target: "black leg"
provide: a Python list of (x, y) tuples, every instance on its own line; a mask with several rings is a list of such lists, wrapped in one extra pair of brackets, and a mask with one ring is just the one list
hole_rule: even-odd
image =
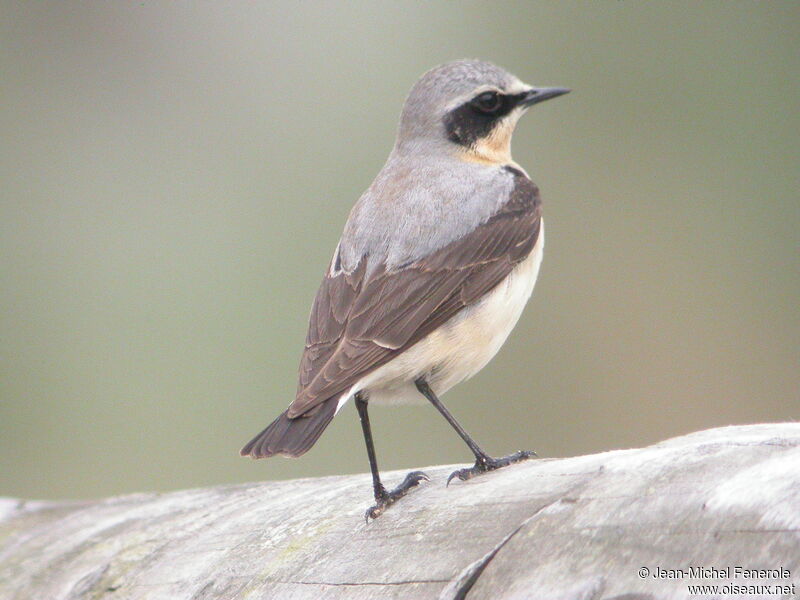
[(363, 399), (361, 394), (357, 393), (354, 398), (364, 435), (373, 482), (374, 494), (376, 501), (386, 496), (387, 493), (380, 479), (379, 473), (367, 408), (367, 401)]
[(457, 421), (446, 407), (442, 403), (424, 379), (419, 377), (415, 382), (417, 388), (437, 409), (465, 442), (473, 453), (476, 459), (474, 467), (457, 470), (448, 477), (447, 484), (456, 477), (463, 481), (467, 480), (479, 474), (531, 458), (537, 455), (532, 451), (519, 451), (509, 456), (497, 459), (492, 458), (485, 453)]
[(488, 459), (488, 455), (483, 451), (456, 420), (449, 410), (444, 406), (424, 379), (420, 378), (414, 382), (417, 388), (438, 410), (466, 443), (475, 456), (477, 461)]
[(408, 493), (411, 488), (416, 487), (422, 480), (429, 481), (428, 475), (420, 471), (415, 471), (408, 474), (405, 479), (398, 487), (391, 491), (387, 491), (381, 482), (377, 462), (368, 414), (367, 401), (360, 392), (355, 394), (354, 398), (364, 435), (373, 482), (373, 487), (376, 504), (366, 511), (365, 517), (368, 523), (370, 518), (376, 518), (382, 514), (386, 508)]

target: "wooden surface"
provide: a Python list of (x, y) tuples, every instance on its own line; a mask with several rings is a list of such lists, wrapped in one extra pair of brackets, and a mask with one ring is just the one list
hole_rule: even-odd
[[(443, 483), (456, 464), (425, 469), (432, 478), (368, 525), (362, 515), (371, 501), (370, 477), (363, 475), (258, 483), (158, 494), (140, 494), (81, 503), (47, 503), (0, 499), (0, 598), (6, 600), (109, 599), (364, 599), (395, 598), (544, 599), (767, 598), (800, 598), (800, 423), (730, 427), (694, 433), (649, 447), (566, 459), (542, 459), (512, 466), (466, 482)], [(795, 585), (795, 594), (714, 594), (689, 596), (689, 584)], [(654, 579), (656, 569), (686, 569), (690, 567), (731, 568), (731, 577)], [(789, 578), (747, 579), (734, 573), (735, 567), (789, 570)], [(406, 472), (386, 473), (386, 481), (393, 486)]]

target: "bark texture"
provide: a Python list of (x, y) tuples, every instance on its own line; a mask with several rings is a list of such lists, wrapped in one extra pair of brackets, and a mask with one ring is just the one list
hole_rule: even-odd
[[(621, 450), (574, 458), (533, 460), (446, 487), (443, 482), (456, 465), (425, 469), (432, 478), (369, 524), (364, 523), (364, 510), (371, 502), (369, 474), (248, 484), (159, 494), (139, 494), (88, 502), (53, 503), (0, 499), (0, 596), (3, 600), (240, 599), (549, 599), (771, 598), (792, 598), (800, 595), (800, 423), (727, 427), (694, 433), (642, 449)], [(689, 585), (719, 585), (719, 591), (692, 595)], [(780, 570), (748, 578), (735, 568)], [(395, 485), (406, 473), (386, 473), (387, 484)], [(738, 593), (728, 586), (773, 586)]]

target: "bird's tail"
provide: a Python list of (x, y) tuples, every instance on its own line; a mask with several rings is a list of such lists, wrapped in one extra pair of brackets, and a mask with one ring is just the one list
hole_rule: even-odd
[(290, 457), (299, 457), (311, 448), (334, 417), (338, 401), (338, 397), (333, 397), (319, 405), (309, 413), (292, 418), (287, 417), (287, 412), (283, 413), (266, 428), (241, 449), (240, 455), (255, 458), (264, 458), (279, 454)]

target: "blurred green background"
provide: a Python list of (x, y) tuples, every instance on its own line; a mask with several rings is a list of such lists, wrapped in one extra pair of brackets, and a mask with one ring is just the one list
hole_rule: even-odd
[[(317, 3), (4, 2), (0, 11), (0, 134), (0, 495), (46, 498), (75, 498), (243, 481), (366, 471), (367, 460), (354, 408), (346, 406), (314, 449), (300, 460), (253, 461), (240, 458), (237, 450), (292, 400), (310, 304), (352, 204), (379, 170), (391, 146), (403, 98), (421, 72), (458, 57), (483, 57), (504, 66), (531, 84), (571, 86), (573, 95), (534, 108), (516, 130), (513, 154), (543, 189), (548, 235), (544, 264), (533, 299), (503, 351), (481, 374), (444, 397), (466, 428), (494, 455), (531, 447), (544, 456), (566, 456), (645, 444), (712, 426), (797, 419), (800, 409), (798, 114), (800, 11), (796, 2), (626, 2)], [(384, 469), (471, 462), (468, 450), (431, 406), (372, 409), (380, 465)]]

